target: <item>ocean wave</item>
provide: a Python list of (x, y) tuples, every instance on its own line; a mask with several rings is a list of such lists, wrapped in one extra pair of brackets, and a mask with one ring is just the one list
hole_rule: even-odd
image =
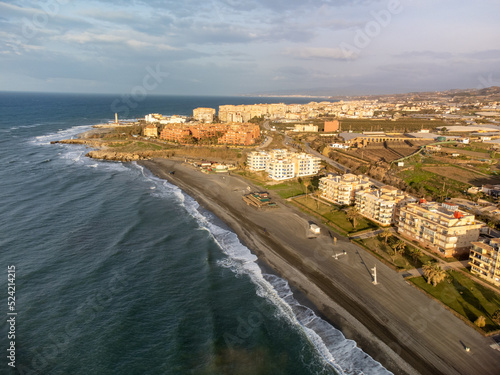
[(261, 269), (256, 262), (258, 258), (247, 247), (242, 244), (235, 233), (220, 226), (215, 223), (213, 214), (200, 210), (199, 204), (191, 197), (183, 192), (180, 188), (154, 176), (145, 168), (136, 164), (144, 178), (153, 184), (155, 188), (150, 194), (159, 197), (175, 197), (178, 203), (197, 221), (200, 228), (206, 230), (221, 249), (227, 257), (217, 262), (220, 267), (230, 268), (236, 275), (248, 275), (256, 287), (256, 294), (278, 307), (278, 315), (288, 321), (295, 327), (301, 330), (316, 349), (321, 358), (339, 374), (365, 374), (383, 375), (392, 374), (375, 360), (360, 349), (353, 340), (346, 339), (344, 335), (330, 324), (316, 315), (313, 310), (300, 304), (294, 297), (287, 281), (275, 275), (263, 274)]
[(39, 136), (36, 136), (30, 139), (30, 142), (37, 145), (47, 145), (51, 142), (74, 137), (79, 134), (92, 129), (92, 125), (80, 125), (65, 129), (61, 129), (55, 132)]

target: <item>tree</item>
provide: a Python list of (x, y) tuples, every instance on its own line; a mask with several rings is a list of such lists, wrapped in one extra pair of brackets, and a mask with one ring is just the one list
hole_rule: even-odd
[(357, 223), (356, 223), (357, 221), (360, 217), (360, 215), (358, 211), (355, 207), (352, 207), (348, 209), (346, 215), (348, 220), (350, 220), (354, 228), (356, 227)]
[(491, 230), (496, 228), (496, 226), (494, 222), (493, 221), (489, 221), (487, 222), (488, 230), (488, 234), (491, 234)]
[(384, 238), (385, 242), (386, 246), (387, 245), (388, 237), (389, 239), (392, 235), (392, 232), (388, 229), (387, 228), (385, 229), (378, 235), (382, 238)]
[(406, 247), (406, 243), (402, 240), (398, 240), (393, 246), (393, 248), (396, 254), (400, 254), (404, 251)]
[(308, 188), (310, 184), (310, 181), (309, 180), (305, 180), (304, 183), (306, 198), (307, 201), (308, 193)]
[(430, 284), (432, 283), (434, 287), (446, 278), (446, 271), (443, 270), (439, 265), (430, 263), (431, 262), (427, 262), (423, 267), (424, 275), (427, 279), (427, 283)]
[(484, 316), (479, 316), (475, 322), (474, 323), (477, 327), (481, 328), (485, 326), (486, 324), (486, 320)]
[(410, 249), (410, 255), (414, 262), (416, 263), (418, 259), (422, 254), (422, 251), (420, 249), (411, 247), (413, 248)]
[(498, 325), (500, 325), (500, 309), (498, 310), (496, 310), (492, 316), (492, 320)]

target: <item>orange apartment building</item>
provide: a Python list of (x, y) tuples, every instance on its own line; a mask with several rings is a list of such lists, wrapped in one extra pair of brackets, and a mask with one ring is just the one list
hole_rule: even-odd
[(197, 124), (190, 126), (168, 125), (161, 131), (160, 138), (166, 140), (181, 143), (185, 143), (188, 138), (191, 137), (198, 139), (204, 139), (218, 136), (218, 144), (245, 145), (250, 145), (254, 144), (256, 139), (260, 136), (260, 129), (258, 125), (250, 124)]
[(227, 131), (218, 141), (219, 144), (249, 145), (254, 144), (256, 139), (260, 136), (260, 130), (259, 125), (245, 124), (243, 125), (230, 125)]
[(201, 139), (214, 137), (221, 133), (225, 133), (227, 130), (227, 125), (219, 124), (198, 124), (189, 127), (189, 131), (190, 130), (193, 137), (197, 139)]
[(170, 126), (166, 126), (161, 132), (160, 135), (160, 139), (181, 143), (185, 142), (186, 139), (191, 136), (191, 133), (189, 129), (183, 126), (168, 125)]

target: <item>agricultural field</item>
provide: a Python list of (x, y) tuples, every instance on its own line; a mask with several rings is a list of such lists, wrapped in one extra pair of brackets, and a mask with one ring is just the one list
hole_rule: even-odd
[(481, 152), (476, 151), (468, 150), (464, 148), (452, 148), (442, 147), (440, 152), (444, 152), (450, 154), (456, 153), (467, 156), (480, 159), (489, 159), (490, 157), (490, 153), (485, 151)]
[[(437, 174), (430, 171), (420, 163), (411, 168), (398, 173), (399, 177), (403, 179), (407, 185), (411, 187), (420, 197), (431, 197), (435, 199), (439, 197), (444, 198), (445, 196), (462, 197), (464, 192), (470, 187), (470, 184), (452, 179), (450, 179), (449, 167), (436, 167), (439, 168), (445, 168), (441, 170), (444, 171), (443, 175)], [(446, 169), (449, 172), (446, 174)]]
[(458, 167), (451, 165), (444, 165), (442, 166), (436, 166), (422, 167), (423, 170), (429, 172), (442, 176), (442, 177), (451, 179), (468, 184), (475, 186), (488, 183), (490, 180), (489, 178), (483, 175), (470, 170)]

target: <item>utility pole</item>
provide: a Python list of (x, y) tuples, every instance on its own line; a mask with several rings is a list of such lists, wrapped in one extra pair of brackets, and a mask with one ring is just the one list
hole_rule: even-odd
[(342, 253), (337, 253), (333, 255), (332, 254), (332, 258), (335, 258), (335, 260), (338, 260), (338, 257), (342, 255), (346, 255), (347, 254), (345, 250), (344, 249)]
[(373, 272), (372, 276), (373, 278), (373, 282), (371, 282), (375, 285), (379, 284), (378, 283), (377, 280), (376, 265), (371, 269)]

